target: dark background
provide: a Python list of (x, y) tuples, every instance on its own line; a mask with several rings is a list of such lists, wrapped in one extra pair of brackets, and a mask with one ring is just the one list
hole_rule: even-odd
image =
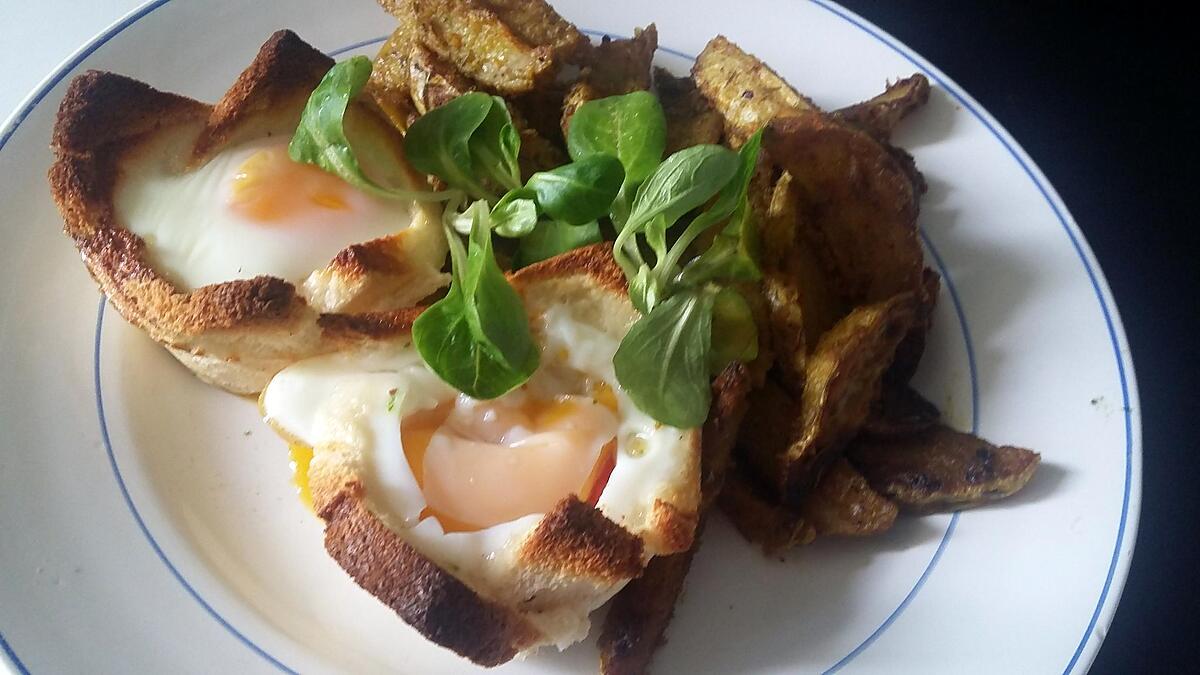
[(841, 0), (841, 4), (870, 20), (917, 51), (971, 93), (1016, 138), (1057, 189), (1089, 241), (1112, 288), (1128, 336), (1140, 390), (1144, 448), (1142, 512), (1131, 572), (1113, 624), (1090, 673), (1200, 672), (1195, 616), (1200, 609), (1197, 482), (1200, 426), (1198, 341), (1200, 224), (1192, 215), (1200, 196), (1197, 130), (1198, 37), (1181, 15), (1155, 3), (1123, 4), (1120, 11), (1103, 10), (1104, 3), (983, 3), (958, 1), (892, 2)]

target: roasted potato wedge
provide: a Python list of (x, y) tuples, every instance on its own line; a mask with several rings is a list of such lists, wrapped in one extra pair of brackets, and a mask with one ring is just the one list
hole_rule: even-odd
[(890, 388), (900, 388), (907, 384), (917, 370), (925, 349), (927, 335), (932, 326), (940, 289), (940, 276), (930, 268), (925, 268), (922, 275), (920, 302), (913, 325), (908, 334), (897, 348), (895, 359), (885, 375), (885, 381)]
[(863, 536), (875, 534), (888, 530), (893, 524), (899, 511), (896, 505), (873, 490), (866, 479), (845, 458), (839, 458), (829, 466), (811, 493), (806, 496), (800, 508), (800, 513), (804, 520), (812, 525), (819, 536)]
[(423, 115), (430, 110), (438, 107), (463, 94), (478, 89), (477, 85), (461, 73), (449, 62), (422, 44), (415, 44), (412, 49), (409, 61), (410, 72), (409, 79), (411, 100), (418, 114)]
[(667, 139), (665, 155), (669, 155), (679, 150), (695, 145), (720, 143), (723, 132), (723, 120), (700, 93), (691, 77), (676, 77), (663, 68), (654, 68), (654, 84), (667, 121)]
[(719, 500), (721, 510), (728, 516), (739, 532), (747, 541), (760, 546), (765, 554), (769, 555), (798, 546), (810, 544), (817, 536), (816, 527), (797, 512), (772, 502), (755, 483), (753, 479), (739, 472), (733, 472), (728, 478)]
[(614, 40), (605, 35), (600, 45), (593, 47), (589, 64), (581, 71), (579, 79), (568, 91), (564, 99), (561, 127), (565, 136), (571, 117), (580, 105), (588, 101), (650, 88), (652, 83), (651, 68), (652, 60), (657, 47), (657, 29), (653, 23), (642, 29), (636, 29), (632, 38)]
[(905, 511), (924, 512), (967, 508), (1012, 495), (1028, 483), (1040, 462), (1040, 455), (1024, 448), (994, 445), (977, 437), (942, 426), (937, 426), (919, 434), (902, 438), (884, 439), (861, 437), (847, 450), (847, 456), (864, 475), (873, 488), (899, 504)]
[(724, 119), (726, 137), (733, 147), (739, 147), (752, 134), (776, 117), (793, 115), (805, 111), (817, 111), (816, 105), (793, 88), (781, 77), (760, 60), (746, 52), (723, 36), (718, 36), (709, 41), (693, 65), (692, 74), (698, 89)]
[(941, 411), (909, 386), (890, 387), (885, 384), (882, 395), (872, 406), (871, 411), (862, 429), (862, 434), (877, 438), (902, 438), (922, 433), (938, 424)]
[(549, 49), (555, 58), (565, 63), (574, 63), (587, 54), (591, 46), (590, 41), (577, 27), (562, 17), (544, 0), (482, 0), (482, 4), (486, 5), (510, 30), (526, 43)]
[(481, 0), (422, 0), (413, 3), (417, 18), (422, 27), (421, 42), (452, 64), (463, 74), (487, 89), (505, 95), (522, 94), (552, 80), (558, 68), (554, 47), (532, 44), (502, 20), (500, 14), (488, 3)]
[(396, 3), (390, 9), (399, 20), (399, 24), (374, 58), (372, 73), (364, 90), (387, 116), (394, 126), (403, 131), (417, 115), (411, 96), (411, 59), (413, 48), (417, 45), (419, 27), (408, 3)]
[(834, 116), (860, 129), (885, 142), (889, 140), (893, 131), (900, 121), (927, 103), (930, 95), (930, 83), (923, 74), (918, 73), (893, 83), (887, 84), (884, 92), (870, 99), (835, 111)]
[(654, 653), (662, 642), (696, 550), (694, 545), (691, 550), (666, 556), (655, 557), (647, 565), (641, 576), (631, 580), (614, 598), (607, 613), (598, 643), (601, 657), (600, 672), (604, 675), (641, 675), (647, 671)]
[(771, 157), (792, 175), (803, 196), (803, 217), (818, 254), (845, 300), (854, 306), (881, 301), (902, 293), (919, 293), (922, 287), (923, 255), (916, 232), (917, 201), (911, 181), (888, 151), (867, 134), (848, 127), (814, 111), (774, 120), (768, 126), (763, 142)]
[(879, 396), (883, 372), (891, 362), (896, 347), (911, 325), (915, 311), (915, 300), (911, 294), (901, 294), (887, 301), (857, 308), (822, 336), (806, 365), (806, 378), (800, 404), (800, 418), (793, 425), (794, 440), (777, 460), (779, 468), (775, 476), (763, 476), (776, 479), (784, 503), (796, 504), (812, 486), (824, 465), (856, 435), (865, 421), (873, 401)]

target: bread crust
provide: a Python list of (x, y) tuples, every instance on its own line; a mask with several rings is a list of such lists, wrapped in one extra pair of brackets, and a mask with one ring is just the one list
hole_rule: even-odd
[[(294, 361), (337, 348), (337, 341), (325, 339), (318, 323), (322, 313), (356, 313), (412, 304), (444, 284), (446, 278), (439, 270), (446, 251), (434, 206), (416, 205), (412, 226), (397, 235), (349, 246), (297, 288), (297, 284), (267, 275), (188, 289), (180, 288), (153, 266), (146, 242), (120, 223), (113, 203), (124, 162), (156, 141), (181, 137), (189, 151), (178, 160), (180, 172), (196, 167), (227, 146), (295, 127), (307, 96), (334, 62), (289, 31), (278, 31), (262, 46), (256, 58), (215, 106), (161, 91), (139, 81), (111, 73), (90, 70), (73, 80), (60, 107), (52, 139), (56, 159), (49, 173), (50, 187), (70, 236), (100, 289), (127, 320), (146, 331), (202, 379), (239, 394), (257, 393), (279, 369)], [(362, 106), (356, 115), (390, 135), (390, 143), (399, 148), (399, 139), (385, 120), (370, 122), (374, 113)], [(420, 177), (406, 167), (400, 172), (411, 187), (420, 184)]]
[[(387, 515), (375, 511), (350, 451), (339, 447), (318, 448), (308, 475), (316, 512), (326, 521), (325, 545), (330, 555), (359, 583), (430, 640), (484, 666), (497, 665), (540, 645), (562, 641), (533, 618), (539, 610), (554, 610), (532, 596), (516, 605), (489, 597), (489, 592), (451, 574), (407, 541), (403, 530), (389, 528)], [(714, 450), (712, 445), (729, 445), (744, 407), (746, 368), (735, 365), (714, 382), (714, 407), (703, 432), (713, 437), (701, 439), (701, 430), (690, 431), (695, 465), (684, 468), (692, 490), (658, 497), (639, 535), (573, 496), (566, 497), (538, 522), (515, 549), (522, 590), (574, 588), (579, 601), (598, 605), (643, 571), (651, 556), (689, 550), (693, 544), (700, 505), (700, 453), (702, 444), (723, 465), (728, 449)], [(544, 295), (567, 301), (584, 297), (597, 308), (587, 319), (621, 328), (638, 316), (627, 297), (624, 275), (613, 260), (609, 245), (599, 243), (532, 265), (510, 276), (532, 316), (542, 309)], [(321, 328), (346, 344), (406, 345), (411, 338), (411, 327), (420, 310), (409, 310), (351, 317), (323, 317)]]

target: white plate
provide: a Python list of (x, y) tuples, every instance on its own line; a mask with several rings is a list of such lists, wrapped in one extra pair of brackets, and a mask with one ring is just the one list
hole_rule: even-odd
[[(922, 70), (937, 84), (929, 106), (904, 126), (897, 141), (912, 151), (930, 183), (920, 218), (929, 254), (945, 280), (935, 331), (917, 382), (955, 424), (994, 440), (1039, 449), (1044, 463), (1029, 488), (1009, 502), (960, 514), (903, 519), (891, 533), (875, 539), (820, 543), (779, 560), (763, 558), (718, 517), (708, 531), (657, 666), (657, 672), (1082, 672), (1091, 662), (1115, 610), (1134, 542), (1140, 487), (1140, 421), (1132, 364), (1110, 292), (1079, 230), (1039, 170), (989, 115), (934, 67), (867, 22), (830, 3), (746, 1), (730, 12), (727, 3), (558, 0), (560, 11), (583, 27), (620, 35), (653, 20), (660, 27), (662, 64), (679, 70), (716, 33), (724, 33), (774, 67), (819, 103), (832, 108), (875, 94), (887, 78)], [(254, 404), (205, 387), (103, 304), (61, 227), (46, 187), (47, 146), (56, 106), (71, 76), (88, 68), (109, 69), (205, 100), (214, 100), (272, 31), (287, 26), (329, 53), (370, 52), (393, 23), (368, 0), (333, 6), (325, 2), (258, 3), (154, 1), (119, 22), (80, 50), (29, 98), (0, 135), (0, 234), (0, 430), (0, 658), (19, 672), (463, 672), (468, 663), (426, 642), (348, 580), (322, 553), (320, 526), (292, 494), (285, 446), (257, 420)], [(510, 673), (588, 672), (596, 668), (591, 642), (498, 669)]]

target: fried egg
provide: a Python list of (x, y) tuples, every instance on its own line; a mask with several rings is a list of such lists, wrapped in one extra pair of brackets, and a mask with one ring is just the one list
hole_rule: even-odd
[(530, 324), (542, 348), (541, 367), (525, 385), (492, 401), (474, 400), (444, 383), (428, 368), (412, 345), (378, 345), (311, 358), (282, 370), (265, 389), (260, 401), (265, 420), (293, 445), (314, 450), (310, 463), (302, 450), (299, 465), (307, 468), (297, 481), (303, 495), (311, 482), (319, 503), (319, 484), (352, 476), (363, 484), (369, 509), (412, 546), (486, 598), (525, 611), (538, 624), (553, 627), (560, 648), (587, 635), (588, 613), (610, 598), (628, 579), (584, 592), (567, 582), (529, 594), (519, 548), (549, 510), (570, 494), (593, 506), (606, 518), (643, 539), (645, 558), (674, 550), (656, 532), (656, 512), (664, 500), (681, 499), (681, 509), (694, 508), (698, 489), (697, 432), (660, 425), (636, 407), (616, 382), (612, 361), (620, 337), (582, 320), (565, 305), (551, 305)]
[(287, 154), (288, 138), (278, 136), (263, 138), (223, 149), (200, 166), (182, 172), (171, 167), (172, 152), (142, 151), (125, 164), (114, 197), (117, 219), (145, 241), (154, 267), (182, 289), (191, 290), (210, 284), (269, 275), (299, 284), (349, 245), (392, 235), (406, 228), (413, 220), (413, 202), (377, 197), (357, 189), (335, 175), (309, 164), (293, 162)]

